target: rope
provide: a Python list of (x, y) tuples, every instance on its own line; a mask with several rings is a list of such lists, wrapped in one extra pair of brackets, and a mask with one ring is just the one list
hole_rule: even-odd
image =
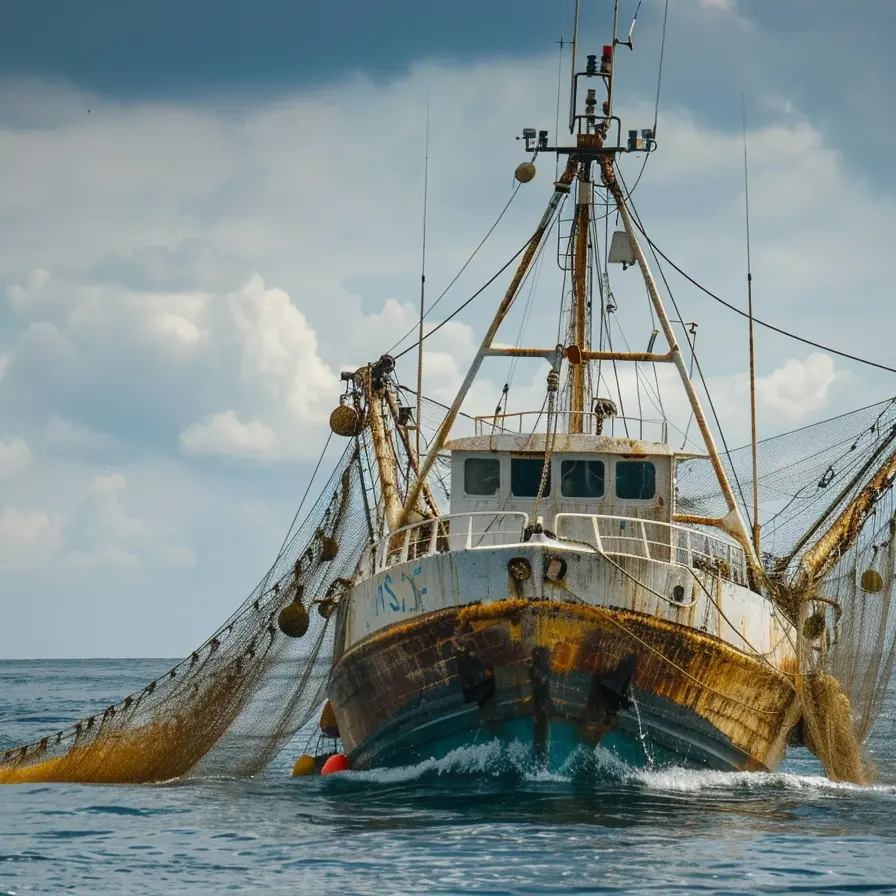
[[(436, 307), (461, 276), (498, 225), (509, 208), (521, 186), (519, 182), (515, 187), (510, 198), (486, 234), (448, 285), (423, 314), (423, 320)], [(411, 329), (392, 346), (386, 354), (390, 354), (409, 336), (417, 330), (419, 323), (418, 321)], [(414, 347), (420, 343), (415, 343)]]
[[(596, 604), (589, 603), (568, 589), (564, 589), (591, 608), (603, 611), (611, 622), (632, 639), (640, 644), (654, 654), (661, 660), (703, 689), (723, 699), (728, 700), (750, 711), (771, 716), (778, 716), (785, 713), (787, 709), (775, 710), (768, 710), (753, 706), (742, 701), (735, 697), (724, 693), (701, 681), (637, 635), (632, 632), (613, 616), (611, 608)], [(606, 554), (601, 555), (609, 560)]]
[[(754, 316), (752, 320), (755, 324), (802, 343), (818, 349), (861, 364), (892, 373), (896, 373), (896, 368), (853, 355), (795, 334), (759, 319)], [(647, 235), (640, 222), (636, 218), (635, 223), (642, 235), (655, 253), (661, 257), (678, 273), (694, 286), (714, 300), (742, 317), (749, 319), (749, 314), (718, 296), (700, 283), (675, 264)]]
[(534, 504), (532, 518), (537, 520), (537, 515), (542, 498), (550, 476), (552, 451), (559, 418), (555, 410), (557, 392), (559, 387), (559, 375), (557, 371), (552, 369), (548, 374), (547, 397), (547, 420), (544, 458), (539, 487)]
[[(625, 576), (637, 585), (672, 606), (687, 609), (694, 605), (696, 601), (686, 604), (678, 604), (640, 580), (596, 546), (584, 540), (562, 538), (564, 542), (586, 546), (593, 550)], [(737, 702), (736, 698), (725, 695), (700, 682), (684, 670), (677, 666), (673, 662), (637, 637), (626, 629), (626, 632), (684, 674), (714, 693)], [(730, 621), (691, 568), (686, 567), (700, 586), (709, 600), (718, 610), (722, 617), (735, 632), (736, 630)], [(752, 652), (757, 660), (763, 660), (773, 671), (785, 675), (764, 658), (769, 654), (762, 654), (741, 634), (742, 639)], [(587, 605), (596, 607), (609, 612), (609, 608), (587, 602), (565, 586), (560, 587)], [(784, 711), (759, 710), (741, 702), (741, 705), (754, 711), (770, 714), (779, 714)], [(796, 687), (784, 676), (795, 691)], [(773, 652), (781, 642), (780, 641), (769, 653)], [(614, 619), (614, 623), (625, 628)]]
[[(751, 519), (749, 508), (740, 479), (738, 476), (732, 460), (731, 455), (715, 406), (699, 361), (696, 356), (695, 349), (687, 329), (685, 335), (693, 354), (692, 358), (695, 364), (714, 419), (715, 424), (738, 491), (740, 495), (743, 510), (751, 525), (755, 521)], [(648, 237), (647, 241), (650, 246), (660, 275), (679, 320), (684, 320), (653, 246)], [(637, 210), (632, 202), (631, 207), (632, 217), (639, 230), (644, 233)], [(621, 171), (617, 173), (621, 182), (625, 185)]]
[[(424, 340), (430, 337), (449, 322), (470, 304), (490, 286), (520, 257), (529, 245), (531, 237), (515, 254), (512, 258), (507, 261), (487, 282), (468, 299), (446, 318), (423, 336)], [(419, 340), (393, 357), (396, 361), (417, 347), (419, 343)]]

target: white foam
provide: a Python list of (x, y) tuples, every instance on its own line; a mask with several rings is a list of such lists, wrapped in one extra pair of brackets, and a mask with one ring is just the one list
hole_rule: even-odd
[(835, 782), (819, 775), (805, 775), (783, 772), (733, 772), (676, 768), (665, 768), (658, 770), (630, 770), (626, 778), (651, 790), (674, 792), (695, 792), (717, 790), (787, 791), (850, 792), (860, 793), (877, 792), (891, 795), (896, 794), (896, 787), (883, 785), (862, 786), (844, 782)]
[(654, 791), (674, 793), (692, 793), (716, 791), (870, 793), (896, 795), (896, 787), (887, 785), (862, 786), (829, 780), (823, 776), (780, 772), (734, 772), (666, 767), (658, 769), (637, 769), (625, 763), (612, 752), (602, 747), (572, 754), (560, 770), (553, 770), (536, 762), (530, 747), (519, 742), (507, 743), (492, 739), (484, 743), (459, 747), (440, 759), (428, 759), (414, 765), (352, 772), (352, 777), (385, 785), (411, 782), (422, 778), (460, 775), (498, 778), (507, 774), (517, 775), (522, 781), (534, 783), (569, 782), (579, 778), (582, 770), (588, 770), (604, 781), (631, 785)]

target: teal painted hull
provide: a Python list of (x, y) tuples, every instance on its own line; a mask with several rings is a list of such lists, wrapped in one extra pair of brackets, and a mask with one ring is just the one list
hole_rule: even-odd
[[(364, 642), (338, 659), (330, 676), (329, 696), (352, 767), (360, 769), (402, 766), (443, 759), (460, 749), (492, 744), (530, 751), (532, 762), (556, 771), (596, 750), (634, 769), (673, 766), (742, 771), (774, 768), (782, 755), (788, 715), (795, 701), (792, 685), (781, 675), (702, 634), (627, 611), (617, 611), (618, 618), (577, 605), (511, 601), (481, 608), (443, 610)], [(702, 677), (712, 676), (727, 688), (733, 683), (757, 702), (757, 712), (745, 712), (741, 697), (729, 698), (696, 685)], [(672, 663), (660, 659), (661, 652), (675, 657)], [(725, 732), (737, 731), (739, 743)]]
[(434, 694), (429, 694), (424, 704), (411, 705), (358, 746), (349, 756), (354, 768), (392, 767), (412, 765), (431, 760), (441, 760), (461, 749), (497, 743), (529, 754), (532, 764), (557, 772), (593, 753), (599, 744), (602, 755), (634, 769), (670, 766), (738, 770), (748, 767), (748, 758), (710, 726), (685, 709), (643, 694), (630, 709), (617, 713), (611, 730), (601, 731), (599, 737), (581, 723), (582, 711), (576, 712), (573, 718), (556, 715), (541, 723), (528, 711), (528, 703), (515, 699), (494, 702), (485, 714), (469, 704), (451, 709)]
[[(532, 719), (517, 719), (498, 726), (442, 735), (413, 746), (408, 740), (384, 744), (376, 751), (356, 751), (352, 763), (353, 768), (407, 766), (429, 761), (441, 761), (470, 748), (493, 747), (505, 748), (525, 765), (551, 772), (564, 772), (588, 763), (594, 754), (595, 745), (581, 741), (574, 723), (559, 720), (551, 722), (545, 752), (533, 747), (534, 727)], [(626, 731), (617, 730), (605, 736), (598, 745), (602, 759), (633, 769), (651, 769), (659, 767), (688, 765), (681, 756)]]

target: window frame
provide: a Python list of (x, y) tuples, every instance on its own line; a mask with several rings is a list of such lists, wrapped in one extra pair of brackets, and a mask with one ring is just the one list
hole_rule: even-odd
[[(542, 470), (545, 462), (545, 452), (511, 452), (509, 458), (509, 466), (508, 487), (510, 499), (531, 500), (537, 498), (537, 486), (534, 494), (520, 495), (514, 492), (513, 477), (514, 461), (538, 461)], [(555, 465), (552, 457), (549, 462), (549, 473), (545, 491), (542, 494), (542, 498), (548, 498), (552, 496)]]
[[(657, 494), (657, 466), (655, 460), (651, 458), (625, 458), (615, 460), (613, 471), (613, 493), (615, 501), (646, 502), (655, 501)], [(634, 465), (636, 464), (645, 465), (649, 465), (652, 470), (652, 491), (649, 497), (642, 497), (624, 496), (619, 494), (619, 466)]]
[[(606, 457), (572, 457), (560, 455), (559, 477), (560, 487), (559, 499), (570, 501), (601, 501), (607, 496), (607, 472), (610, 466)], [(591, 496), (571, 495), (565, 494), (563, 490), (564, 480), (563, 466), (568, 463), (575, 464), (579, 463), (592, 464), (601, 464), (601, 494)]]
[[(500, 456), (469, 455), (464, 457), (462, 466), (463, 484), (463, 495), (472, 499), (491, 499), (500, 498), (502, 494), (502, 488), (504, 483), (503, 466)], [(498, 482), (497, 489), (491, 493), (475, 493), (467, 491), (467, 464), (469, 461), (488, 462), (493, 462), (498, 464)]]

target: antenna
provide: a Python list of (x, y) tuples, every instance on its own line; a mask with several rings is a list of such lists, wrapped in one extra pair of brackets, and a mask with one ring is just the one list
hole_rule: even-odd
[(639, 0), (627, 35), (627, 39), (624, 41), (617, 41), (618, 45), (626, 46), (631, 50), (633, 50), (633, 34), (640, 9), (642, 4), (642, 0)]
[(742, 116), (744, 159), (746, 244), (749, 337), (749, 367), (751, 422), (753, 497), (753, 539), (757, 558), (760, 558), (760, 537), (758, 479), (755, 362), (754, 327), (752, 289), (749, 196), (748, 163), (745, 97), (742, 93)]
[(427, 225), (428, 191), (428, 170), (430, 127), (430, 94), (427, 90), (426, 108), (424, 183), (422, 238), (421, 277), (420, 290), (420, 309), (418, 343), (418, 359), (415, 448), (416, 458), (419, 466), (421, 452), (421, 436), (423, 353), (425, 302), (426, 235)]
[(569, 125), (570, 134), (574, 133), (575, 125), (576, 87), (577, 55), (577, 49), (578, 31), (580, 15), (580, 0), (576, 0), (574, 12), (573, 33), (571, 44), (571, 71)]

